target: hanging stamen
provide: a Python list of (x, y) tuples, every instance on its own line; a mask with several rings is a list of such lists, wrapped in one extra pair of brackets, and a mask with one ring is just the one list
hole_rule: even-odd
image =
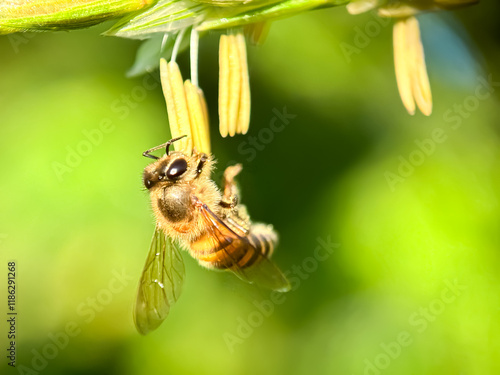
[(190, 55), (191, 77), (191, 81), (187, 80), (185, 81), (184, 86), (190, 119), (191, 125), (191, 131), (193, 135), (193, 144), (196, 148), (198, 152), (210, 153), (210, 144), (209, 123), (207, 105), (202, 91), (198, 85), (198, 61), (199, 35), (196, 29), (194, 27), (191, 32), (190, 45)]
[(184, 85), (189, 114), (194, 147), (195, 145), (197, 152), (210, 153), (210, 143), (209, 126), (206, 105), (202, 90), (188, 80), (186, 80)]
[(228, 54), (229, 52), (228, 59), (229, 76), (228, 89), (229, 89), (228, 96), (228, 132), (231, 137), (235, 135), (237, 131), (237, 125), (239, 114), (239, 110), (241, 90), (241, 66), (238, 46), (236, 40), (236, 35), (230, 34), (228, 37)]
[(177, 64), (174, 62), (167, 63), (165, 59), (161, 59), (160, 64), (160, 72), (163, 90), (166, 101), (172, 139), (185, 135), (188, 136), (174, 144), (175, 150), (190, 153), (193, 147), (190, 121), (183, 81)]
[[(165, 59), (160, 59), (160, 72), (163, 90), (166, 102), (170, 125), (170, 129), (172, 138), (177, 138), (185, 135), (187, 137), (180, 140), (174, 144), (175, 150), (190, 154), (194, 146), (198, 152), (210, 153), (210, 142), (207, 107), (203, 93), (197, 85), (188, 80), (184, 82), (178, 66), (174, 60), (178, 52), (183, 35), (181, 31), (178, 36), (175, 43), (172, 54), (172, 60), (169, 64)], [(197, 82), (198, 37), (197, 32), (193, 31), (191, 35), (191, 73)]]
[(432, 111), (432, 98), (430, 86), (426, 68), (424, 53), (420, 35), (418, 21), (414, 16), (396, 21), (393, 33), (395, 67), (398, 89), (403, 103), (408, 112), (413, 115), (415, 111), (415, 103), (423, 114), (429, 116)]
[(236, 133), (241, 134), (246, 134), (249, 128), (250, 116), (250, 107), (251, 103), (250, 92), (249, 77), (247, 61), (246, 46), (244, 34), (240, 33), (236, 35), (236, 42), (238, 50), (240, 66), (241, 84), (241, 88), (239, 108), (238, 124)]
[(405, 20), (399, 20), (394, 24), (393, 33), (393, 39), (394, 57), (395, 69), (397, 84), (400, 96), (404, 106), (412, 116), (415, 112), (415, 104), (412, 92), (411, 82), (410, 73), (411, 75), (410, 66), (410, 61), (407, 60), (411, 58), (408, 53), (407, 46), (406, 25)]
[[(168, 64), (165, 59), (160, 59), (160, 77), (162, 85), (162, 88), (166, 103), (168, 115), (171, 137), (174, 138), (181, 136), (179, 129), (177, 119), (177, 114), (175, 108), (175, 101), (174, 103), (172, 88), (169, 81)], [(174, 148), (177, 150), (177, 147)]]
[(226, 137), (228, 134), (228, 114), (229, 72), (229, 44), (227, 35), (221, 35), (219, 45), (219, 127), (220, 133), (222, 137)]
[(414, 17), (409, 17), (407, 23), (409, 41), (412, 51), (414, 66), (412, 76), (412, 83), (413, 93), (417, 106), (424, 115), (429, 116), (432, 112), (432, 97), (429, 80), (427, 72), (423, 47), (421, 39), (418, 20)]
[(179, 149), (190, 153), (192, 150), (192, 138), (190, 121), (183, 81), (178, 65), (173, 61), (168, 64), (169, 77), (169, 81), (172, 87), (173, 96), (177, 115), (178, 127), (181, 135), (187, 135), (187, 138), (179, 141), (180, 147)]
[(242, 32), (235, 33), (237, 34), (222, 35), (220, 39), (219, 56), (219, 103), (220, 133), (224, 138), (228, 135), (233, 136), (236, 134), (245, 134), (248, 130), (250, 115), (250, 92), (245, 39)]

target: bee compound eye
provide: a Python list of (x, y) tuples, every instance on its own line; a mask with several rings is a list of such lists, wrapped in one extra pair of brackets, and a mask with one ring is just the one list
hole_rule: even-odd
[(154, 180), (153, 182), (152, 175), (149, 173), (144, 173), (143, 178), (143, 183), (146, 188), (149, 189), (154, 185)]
[(146, 188), (149, 189), (153, 186), (153, 182), (150, 180), (145, 178), (144, 181), (143, 181)]
[(187, 170), (188, 166), (188, 165), (185, 159), (181, 158), (179, 158), (172, 162), (169, 167), (166, 174), (169, 179), (176, 179), (183, 175)]

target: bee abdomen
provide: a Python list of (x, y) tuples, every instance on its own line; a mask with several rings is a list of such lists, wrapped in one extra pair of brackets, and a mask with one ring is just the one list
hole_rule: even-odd
[(192, 255), (199, 260), (201, 264), (209, 268), (224, 269), (240, 268), (241, 269), (249, 267), (257, 263), (264, 257), (270, 257), (277, 243), (278, 238), (271, 226), (260, 224), (252, 225), (247, 236), (238, 239), (234, 238), (228, 238), (214, 243), (212, 238), (208, 233), (191, 243), (191, 247)]
[(247, 236), (247, 246), (244, 246), (242, 250), (241, 255), (237, 260), (235, 266), (233, 263), (233, 267), (242, 269), (250, 267), (258, 263), (264, 258), (261, 257), (269, 258), (272, 254), (277, 243), (278, 238), (271, 225), (255, 224), (250, 227), (250, 230)]

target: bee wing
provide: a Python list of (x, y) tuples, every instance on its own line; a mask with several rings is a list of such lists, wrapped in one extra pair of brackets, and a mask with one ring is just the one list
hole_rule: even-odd
[[(226, 269), (231, 271), (241, 279), (250, 283), (254, 283), (272, 290), (283, 292), (289, 291), (291, 287), (289, 282), (285, 276), (281, 271), (274, 263), (251, 244), (245, 236), (241, 236), (235, 232), (229, 227), (215, 214), (209, 209), (207, 205), (201, 204), (201, 211), (202, 216), (208, 225), (207, 227), (214, 240), (223, 247), (219, 251), (224, 252), (224, 259), (232, 265)], [(239, 261), (232, 254), (237, 253), (241, 246), (246, 246), (251, 254), (246, 254), (251, 258), (256, 259), (251, 266), (243, 268), (238, 265)]]
[(137, 295), (134, 311), (134, 320), (137, 330), (144, 335), (158, 328), (168, 314), (171, 306), (176, 302), (180, 295), (182, 287), (185, 271), (183, 260), (179, 250), (170, 238), (164, 234), (162, 230), (157, 227), (153, 236), (152, 242), (140, 280)]

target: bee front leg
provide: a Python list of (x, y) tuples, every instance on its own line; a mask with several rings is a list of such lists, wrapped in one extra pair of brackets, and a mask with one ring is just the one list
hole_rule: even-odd
[(226, 208), (234, 208), (238, 205), (239, 201), (239, 190), (237, 186), (235, 181), (235, 177), (241, 172), (242, 168), (242, 164), (235, 164), (237, 165), (227, 167), (224, 173), (223, 180), (223, 195), (221, 201), (221, 205)]

